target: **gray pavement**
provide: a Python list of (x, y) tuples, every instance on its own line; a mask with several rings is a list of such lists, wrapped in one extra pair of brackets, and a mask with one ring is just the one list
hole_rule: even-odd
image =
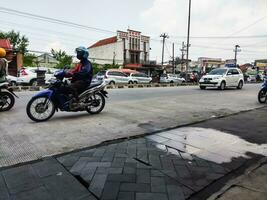
[(267, 199), (267, 159), (265, 158), (260, 161), (260, 162), (246, 170), (245, 174), (242, 175), (233, 180), (229, 181), (224, 188), (223, 188), (218, 192), (212, 195), (208, 200), (259, 200), (263, 200)]
[[(267, 155), (267, 133), (262, 131), (266, 126), (267, 108), (263, 108), (220, 119), (214, 119), (191, 126), (169, 130), (146, 136), (111, 142), (101, 146), (71, 153), (57, 156), (40, 161), (18, 167), (0, 170), (0, 190), (4, 199), (74, 199), (119, 199), (154, 200), (206, 199), (215, 192), (212, 188), (217, 182), (221, 182), (221, 188), (228, 184), (228, 180), (223, 179), (230, 174), (235, 174), (244, 166), (251, 161), (256, 162)], [(241, 181), (239, 186), (250, 188), (250, 190), (236, 190), (237, 187), (231, 187), (230, 193), (225, 193), (217, 198), (228, 199), (239, 192), (239, 195), (250, 197), (249, 199), (263, 199), (265, 192), (261, 192), (266, 186), (266, 167), (259, 167), (259, 172), (252, 173), (250, 179)], [(255, 138), (261, 135), (262, 142), (256, 142)], [(243, 124), (237, 129), (235, 128), (237, 124)]]
[(17, 100), (15, 107), (9, 112), (1, 113), (0, 124), (0, 166), (6, 166), (41, 158), (45, 156), (58, 154), (98, 144), (104, 141), (127, 137), (135, 135), (148, 133), (194, 122), (212, 118), (218, 116), (222, 116), (263, 106), (257, 103), (257, 94), (259, 85), (250, 84), (252, 85), (245, 85), (243, 90), (230, 89), (224, 91), (214, 90), (214, 89), (202, 91), (198, 87), (186, 86), (171, 88), (118, 89), (114, 90), (109, 90), (110, 97), (107, 101), (106, 107), (102, 113), (98, 115), (89, 115), (85, 112), (81, 113), (56, 113), (54, 117), (49, 121), (44, 123), (33, 123), (26, 115), (25, 108), (28, 101), (35, 92), (18, 93), (21, 98)]

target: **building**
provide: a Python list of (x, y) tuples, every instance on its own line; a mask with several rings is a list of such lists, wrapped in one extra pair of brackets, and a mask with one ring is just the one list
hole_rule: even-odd
[(267, 70), (267, 59), (262, 59), (260, 60), (255, 60), (255, 68), (256, 66), (258, 70)]
[(90, 59), (94, 62), (98, 64), (116, 64), (124, 66), (125, 68), (134, 69), (140, 69), (146, 67), (152, 67), (145, 65), (150, 65), (149, 59), (150, 43), (150, 37), (142, 35), (141, 32), (128, 29), (127, 32), (117, 31), (117, 35), (112, 37), (101, 40), (97, 42), (89, 47), (90, 53)]
[(10, 60), (8, 67), (8, 74), (15, 76), (17, 76), (18, 72), (22, 66), (23, 64), (23, 58), (22, 54), (15, 50), (13, 48), (9, 40), (7, 39), (0, 39), (0, 47), (5, 49), (7, 53), (6, 58), (9, 62)]
[(223, 62), (221, 58), (211, 58), (205, 57), (201, 57), (199, 58), (198, 59), (199, 67), (201, 72), (204, 73), (208, 72), (213, 69), (216, 68), (223, 67), (225, 63), (226, 62)]
[(36, 62), (38, 66), (43, 67), (50, 68), (57, 67), (55, 66), (59, 63), (58, 62), (54, 57), (47, 53), (43, 53), (45, 54), (42, 54), (36, 58)]

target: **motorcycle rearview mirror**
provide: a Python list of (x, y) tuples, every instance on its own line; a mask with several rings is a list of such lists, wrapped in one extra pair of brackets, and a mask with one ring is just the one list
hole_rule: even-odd
[(64, 70), (69, 69), (72, 67), (65, 65), (67, 66), (64, 66), (63, 70), (64, 68)]

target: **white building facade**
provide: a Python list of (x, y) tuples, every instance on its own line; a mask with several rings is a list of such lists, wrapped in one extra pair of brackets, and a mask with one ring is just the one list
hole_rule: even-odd
[(127, 32), (117, 31), (117, 35), (113, 37), (101, 40), (94, 44), (89, 47), (90, 59), (94, 62), (98, 64), (110, 64), (127, 65), (136, 64), (134, 65), (141, 64), (148, 64), (149, 62), (150, 38), (147, 36), (141, 35), (141, 32), (127, 29)]

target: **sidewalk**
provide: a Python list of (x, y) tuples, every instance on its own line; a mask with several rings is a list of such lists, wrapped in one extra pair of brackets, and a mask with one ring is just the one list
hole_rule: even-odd
[[(267, 156), (267, 141), (266, 124), (267, 110), (264, 108), (224, 118), (212, 120), (194, 125), (194, 127), (184, 127), (139, 138), (111, 142), (97, 147), (44, 159), (36, 162), (0, 170), (0, 200), (16, 199), (20, 200), (59, 199), (69, 200), (101, 199), (106, 200), (110, 199), (163, 200), (177, 200), (190, 199), (192, 195), (199, 193), (208, 187), (212, 187), (215, 182), (222, 181), (225, 176), (237, 171), (249, 161), (254, 160)], [(247, 193), (252, 194), (256, 191), (257, 195), (265, 195), (257, 185), (264, 186), (266, 191), (266, 176), (262, 176), (266, 169), (266, 164), (251, 173), (250, 182), (243, 180), (241, 188), (233, 187), (218, 198), (225, 199), (231, 199), (229, 195), (233, 195), (239, 192), (252, 199)], [(253, 192), (243, 189), (252, 186)]]
[(254, 165), (251, 169), (247, 170), (245, 174), (229, 182), (226, 187), (225, 187), (220, 191), (212, 196), (209, 200), (232, 200), (230, 199), (237, 200), (251, 200), (255, 199), (259, 200), (263, 200), (267, 199), (267, 159), (265, 158), (255, 166)]

